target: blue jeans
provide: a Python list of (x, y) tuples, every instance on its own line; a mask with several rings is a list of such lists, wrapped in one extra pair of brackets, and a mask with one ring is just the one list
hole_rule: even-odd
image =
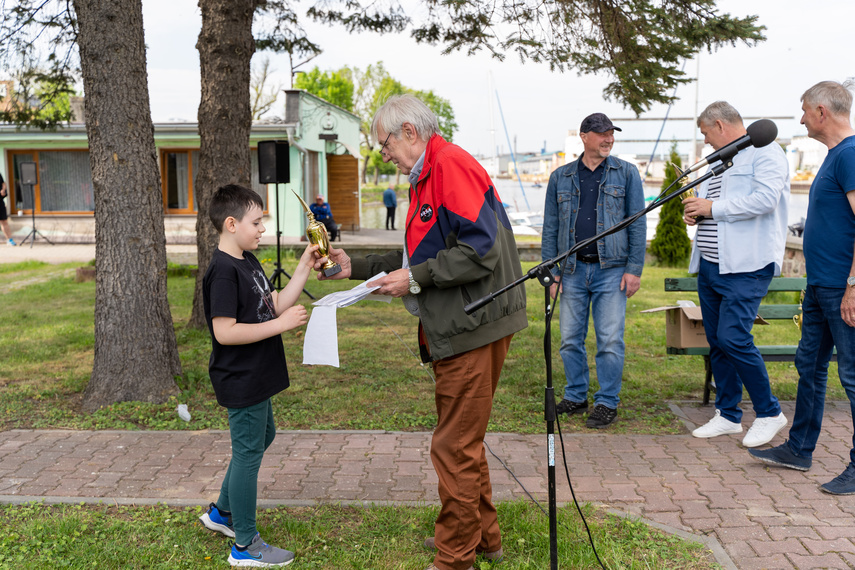
[(716, 398), (715, 405), (725, 419), (737, 423), (741, 423), (742, 411), (739, 406), (742, 399), (743, 386), (748, 391), (757, 418), (778, 416), (781, 412), (777, 398), (772, 394), (765, 364), (759, 351), (756, 347), (751, 332), (761, 300), (766, 293), (774, 273), (774, 264), (770, 264), (758, 271), (742, 273), (720, 274), (718, 264), (709, 262), (701, 258), (698, 278), (698, 293), (703, 316), (703, 323), (710, 349), (710, 361), (716, 385)]
[[(828, 366), (835, 344), (837, 348), (838, 372), (841, 383), (849, 398), (852, 417), (855, 418), (855, 327), (850, 327), (841, 319), (840, 307), (845, 289), (818, 287), (808, 285), (802, 306), (803, 314), (802, 336), (795, 357), (795, 363), (799, 377), (795, 412), (788, 442), (793, 453), (801, 457), (811, 458), (816, 445), (822, 423), (828, 373)], [(855, 462), (855, 435), (853, 435), (853, 448), (850, 452), (850, 461)]]
[(592, 312), (597, 344), (597, 353), (595, 359), (599, 389), (594, 396), (594, 404), (601, 404), (613, 409), (618, 407), (625, 353), (624, 336), (626, 301), (626, 292), (619, 290), (625, 267), (601, 269), (598, 264), (576, 262), (575, 272), (563, 276), (559, 319), (562, 341), (559, 351), (563, 361), (567, 382), (564, 392), (564, 398), (576, 402), (586, 402), (590, 376), (585, 344), (588, 328), (589, 316)]

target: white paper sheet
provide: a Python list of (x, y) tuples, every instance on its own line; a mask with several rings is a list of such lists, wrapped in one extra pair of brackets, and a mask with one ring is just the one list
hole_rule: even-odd
[(316, 365), (327, 365), (339, 367), (339, 354), (337, 338), (337, 327), (336, 312), (339, 307), (346, 307), (364, 299), (377, 300), (387, 302), (391, 302), (392, 297), (384, 295), (373, 295), (372, 292), (380, 287), (367, 288), (366, 283), (383, 277), (387, 273), (381, 272), (366, 281), (347, 291), (341, 291), (330, 294), (314, 302), (315, 307), (312, 311), (305, 335), (303, 351), (303, 364)]
[(303, 364), (316, 365), (326, 365), (339, 367), (339, 355), (337, 339), (336, 306), (319, 306), (313, 309), (306, 331), (303, 350)]

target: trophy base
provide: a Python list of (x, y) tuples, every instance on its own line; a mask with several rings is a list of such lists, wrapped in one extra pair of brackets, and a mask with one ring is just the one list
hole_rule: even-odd
[(330, 277), (341, 272), (342, 268), (339, 264), (336, 264), (323, 270), (323, 275), (326, 277)]

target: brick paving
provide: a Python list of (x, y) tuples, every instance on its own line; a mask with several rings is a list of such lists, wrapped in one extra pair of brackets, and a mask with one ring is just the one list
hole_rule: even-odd
[[(579, 501), (603, 504), (613, 510), (637, 516), (666, 530), (703, 538), (726, 568), (852, 568), (855, 564), (855, 496), (836, 497), (822, 493), (817, 486), (839, 474), (846, 466), (853, 433), (848, 402), (830, 402), (826, 407), (823, 431), (811, 470), (805, 472), (769, 467), (752, 459), (740, 444), (741, 436), (724, 436), (706, 441), (688, 435), (616, 435), (601, 432), (564, 435), (564, 447), (574, 489)], [(161, 432), (37, 430), (0, 431), (0, 502), (79, 502), (203, 504), (215, 499), (230, 455), (229, 432), (205, 430)], [(438, 503), (435, 474), (429, 459), (430, 434), (371, 431), (281, 431), (267, 452), (259, 474), (259, 503), (265, 505), (304, 505), (318, 502), (394, 504)], [(546, 436), (497, 433), (487, 435), (487, 443), (535, 498), (547, 501)], [(524, 490), (489, 452), (494, 498), (499, 501), (524, 498)], [(692, 404), (672, 404), (672, 409), (690, 429), (707, 421), (713, 410)], [(559, 451), (556, 459), (558, 500), (562, 504), (572, 500)], [(786, 416), (792, 417), (792, 403), (782, 403)], [(754, 417), (747, 411), (743, 423), (748, 426)], [(771, 443), (782, 443), (785, 431)]]

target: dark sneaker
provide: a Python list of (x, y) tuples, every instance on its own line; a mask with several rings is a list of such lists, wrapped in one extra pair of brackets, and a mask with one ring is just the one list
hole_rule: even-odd
[(602, 429), (615, 422), (617, 415), (617, 409), (613, 409), (599, 403), (590, 414), (586, 422), (586, 428)]
[(826, 493), (837, 495), (851, 495), (855, 494), (855, 464), (850, 462), (845, 471), (831, 481), (820, 486), (820, 490)]
[(811, 467), (812, 461), (810, 458), (800, 457), (794, 454), (791, 450), (787, 442), (778, 446), (766, 449), (748, 449), (749, 454), (763, 462), (768, 464), (785, 467), (801, 471), (806, 471)]
[[(495, 564), (497, 564), (503, 560), (503, 549), (500, 547), (497, 551), (491, 552), (487, 552), (476, 549), (476, 554), (483, 556), (487, 560)], [(424, 547), (429, 550), (436, 552), (435, 537), (429, 537), (424, 542)]]
[(231, 513), (220, 511), (214, 503), (210, 503), (208, 510), (199, 518), (203, 525), (211, 531), (218, 532), (228, 537), (233, 538), (235, 537), (232, 521)]
[(289, 551), (271, 546), (266, 543), (261, 539), (259, 534), (256, 534), (251, 543), (246, 549), (242, 551), (238, 549), (236, 545), (232, 546), (231, 553), (228, 560), (231, 566), (254, 567), (261, 567), (284, 566), (293, 562), (295, 558), (294, 553)]
[(577, 413), (582, 413), (588, 410), (588, 401), (580, 402), (576, 402), (565, 399), (563, 399), (556, 405), (556, 414), (566, 414), (569, 416), (573, 415)]

